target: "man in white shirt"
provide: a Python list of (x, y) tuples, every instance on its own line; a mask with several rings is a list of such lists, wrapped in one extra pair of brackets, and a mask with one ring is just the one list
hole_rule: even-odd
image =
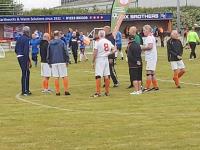
[(105, 39), (105, 31), (103, 30), (101, 30), (98, 32), (99, 40), (95, 42), (95, 44), (93, 54), (93, 68), (95, 68), (96, 86), (96, 93), (91, 97), (100, 97), (101, 95), (101, 78), (104, 77), (105, 87), (105, 96), (109, 96), (110, 77), (110, 71), (109, 66), (108, 55), (111, 54), (114, 49), (114, 46), (109, 40)]
[[(152, 29), (150, 25), (145, 25), (143, 28), (144, 36), (145, 34), (146, 38), (144, 42), (144, 46), (142, 46), (142, 50), (143, 50), (145, 54), (146, 68), (146, 76), (147, 74), (146, 86), (144, 90), (144, 92), (146, 92), (152, 90), (159, 90), (158, 85), (158, 83), (155, 75), (157, 60), (157, 55), (156, 40), (154, 36), (153, 37)], [(152, 82), (153, 86), (153, 88), (150, 88)]]

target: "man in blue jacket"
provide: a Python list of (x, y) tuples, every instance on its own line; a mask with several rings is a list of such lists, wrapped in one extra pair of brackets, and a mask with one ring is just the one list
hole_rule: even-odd
[(38, 59), (39, 47), (41, 40), (38, 36), (37, 38), (38, 34), (37, 36), (34, 32), (34, 34), (32, 34), (32, 39), (30, 40), (30, 44), (32, 48), (32, 60), (34, 61), (35, 67), (37, 67)]
[(29, 89), (30, 70), (29, 69), (31, 66), (31, 64), (29, 56), (29, 51), (30, 35), (30, 27), (26, 26), (23, 29), (23, 34), (17, 41), (15, 49), (15, 54), (16, 52), (17, 57), (22, 73), (21, 81), (22, 91), (22, 95), (25, 96), (31, 95), (31, 93)]
[[(121, 56), (121, 60), (123, 60), (123, 56), (122, 47), (122, 34), (119, 30), (116, 35), (116, 41), (117, 53), (116, 54), (119, 52)], [(117, 57), (117, 56), (116, 55), (116, 57)]]
[(69, 89), (68, 83), (67, 66), (69, 62), (69, 56), (66, 44), (60, 39), (60, 32), (58, 31), (54, 31), (54, 39), (50, 41), (49, 46), (47, 52), (47, 61), (48, 63), (52, 69), (52, 75), (55, 79), (55, 83), (56, 95), (59, 96), (60, 96), (59, 78), (62, 78), (63, 80), (64, 89), (65, 95), (70, 95), (69, 91), (68, 87)]

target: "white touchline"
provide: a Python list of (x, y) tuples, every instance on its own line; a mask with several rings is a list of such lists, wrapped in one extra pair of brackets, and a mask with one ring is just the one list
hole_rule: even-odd
[(33, 104), (31, 105), (39, 106), (43, 108), (52, 109), (54, 109), (62, 111), (67, 111), (73, 113), (92, 113), (105, 114), (109, 114), (124, 115), (146, 115), (149, 113), (128, 113), (124, 112), (112, 111), (95, 111), (85, 110), (75, 109), (77, 110), (73, 109), (67, 109), (59, 107), (47, 105), (42, 104), (30, 101), (20, 97), (21, 94), (19, 92), (16, 96), (16, 100), (17, 99), (26, 103)]
[[(66, 111), (74, 113), (84, 113), (82, 112), (89, 113), (95, 113), (108, 114), (125, 115), (146, 115), (149, 113), (130, 113), (114, 111), (92, 111), (88, 110), (68, 109), (63, 108), (54, 106), (46, 105), (30, 101), (29, 101), (25, 99), (20, 97), (21, 93), (19, 93), (15, 96), (16, 98), (17, 99), (26, 103), (33, 104), (31, 105), (39, 106), (43, 108), (52, 109), (60, 110), (61, 111)], [(187, 85), (200, 86), (200, 84), (198, 83), (194, 83), (180, 82), (183, 84)], [(170, 80), (156, 79), (162, 82), (168, 82), (170, 83), (174, 81)], [(82, 71), (84, 72), (92, 74), (95, 72), (92, 71)], [(75, 86), (85, 86), (85, 84), (80, 84), (78, 85), (72, 85)], [(186, 115), (183, 113), (179, 113), (181, 114), (177, 114), (180, 115)], [(130, 76), (128, 75), (118, 75), (121, 76)]]

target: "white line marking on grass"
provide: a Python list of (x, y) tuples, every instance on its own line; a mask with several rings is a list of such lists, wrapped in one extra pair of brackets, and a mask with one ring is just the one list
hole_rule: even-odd
[(20, 93), (16, 95), (16, 99), (17, 99), (26, 103), (33, 104), (31, 105), (39, 106), (44, 108), (53, 109), (66, 111), (73, 112), (73, 110), (62, 108), (48, 105), (46, 105), (34, 102), (26, 100), (26, 99), (20, 97), (21, 93)]
[[(55, 106), (47, 105), (42, 104), (30, 101), (20, 97), (21, 93), (19, 93), (16, 95), (16, 99), (17, 99), (26, 103), (28, 103), (32, 105), (39, 106), (43, 108), (52, 109), (54, 109), (62, 111), (66, 111), (76, 113), (83, 113), (81, 112), (89, 113), (108, 114), (125, 115), (146, 115), (149, 113), (129, 113), (117, 111), (95, 111), (75, 109), (67, 109)], [(196, 86), (200, 86), (200, 84), (196, 83), (193, 83), (181, 82), (182, 84)], [(167, 82), (172, 83), (175, 81), (169, 80), (157, 79), (162, 82)], [(82, 71), (84, 72), (93, 74), (95, 72), (91, 71)], [(77, 85), (73, 85), (73, 87), (76, 86), (85, 86), (85, 84), (81, 84)], [(121, 76), (126, 76), (126, 77), (130, 75), (118, 75)], [(179, 115), (186, 115), (184, 114), (176, 114)]]
[(61, 111), (66, 111), (76, 113), (83, 113), (83, 112), (87, 113), (91, 113), (104, 114), (109, 114), (124, 115), (145, 115), (148, 113), (127, 113), (115, 111), (94, 111), (75, 109), (67, 109), (59, 107), (48, 105), (46, 105), (30, 101), (20, 97), (21, 94), (19, 92), (16, 96), (16, 100), (17, 99), (26, 103), (28, 103), (32, 105), (38, 106), (44, 108), (51, 109), (55, 109)]

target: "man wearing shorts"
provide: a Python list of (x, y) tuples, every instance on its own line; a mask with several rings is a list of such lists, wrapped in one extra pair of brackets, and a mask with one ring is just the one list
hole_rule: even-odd
[(114, 50), (114, 46), (109, 40), (105, 39), (105, 31), (101, 30), (98, 32), (99, 40), (95, 42), (94, 50), (93, 55), (93, 66), (95, 69), (96, 87), (96, 93), (91, 97), (100, 97), (101, 95), (101, 78), (104, 77), (105, 87), (105, 96), (109, 96), (110, 76), (109, 78), (110, 74), (110, 73), (108, 57), (112, 50)]
[(66, 44), (60, 39), (60, 32), (58, 31), (54, 31), (54, 39), (51, 41), (50, 41), (47, 53), (47, 61), (50, 66), (52, 69), (52, 75), (55, 79), (55, 83), (56, 95), (59, 96), (60, 96), (59, 79), (60, 78), (64, 79), (63, 80), (63, 83), (64, 87), (65, 95), (70, 95), (68, 87), (68, 81), (67, 68), (69, 61), (69, 56)]
[[(132, 83), (134, 86), (134, 92), (130, 93), (132, 95), (137, 95), (142, 94), (141, 86), (142, 80), (142, 63), (141, 52), (142, 52), (139, 42), (138, 44), (135, 40), (131, 40), (128, 44), (128, 48), (127, 53), (129, 69), (130, 79)], [(132, 32), (129, 33), (132, 33), (134, 31), (136, 31), (136, 27), (133, 26), (128, 30)]]
[(183, 75), (185, 72), (185, 66), (182, 60), (183, 48), (183, 46), (180, 40), (179, 39), (179, 35), (177, 31), (178, 30), (173, 30), (171, 34), (171, 38), (168, 40), (167, 44), (167, 48), (168, 60), (171, 64), (172, 69), (174, 72), (174, 74), (173, 79), (177, 88), (181, 88), (180, 85), (180, 79)]
[[(156, 40), (154, 36), (153, 37), (152, 29), (150, 25), (145, 25), (143, 28), (144, 35), (146, 38), (144, 42), (144, 46), (141, 46), (143, 51), (144, 51), (145, 55), (146, 67), (146, 74), (147, 78), (146, 82), (146, 86), (144, 90), (144, 92), (146, 92), (152, 90), (159, 90), (158, 83), (155, 75), (157, 60), (157, 55)], [(151, 87), (151, 83), (153, 84), (153, 88), (149, 88)]]
[(51, 68), (50, 68), (48, 63), (47, 62), (47, 52), (49, 44), (50, 36), (48, 33), (44, 33), (43, 38), (40, 43), (40, 48), (41, 64), (41, 75), (43, 78), (42, 85), (43, 89), (42, 91), (43, 93), (47, 93), (50, 92), (49, 87), (49, 78), (50, 78), (52, 73), (51, 72)]

